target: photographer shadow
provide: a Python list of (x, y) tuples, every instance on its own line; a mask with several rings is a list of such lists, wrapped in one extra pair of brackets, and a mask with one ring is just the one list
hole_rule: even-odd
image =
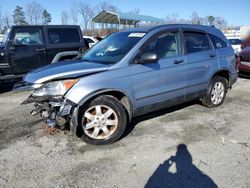
[[(153, 174), (149, 179), (145, 186), (145, 188), (161, 188), (165, 187), (184, 188), (191, 188), (189, 187), (198, 188), (216, 188), (218, 187), (211, 178), (206, 175), (201, 171), (193, 164), (192, 163), (192, 157), (185, 144), (180, 144), (177, 148), (176, 155), (172, 156), (168, 159), (162, 164), (160, 164)], [(173, 164), (175, 164), (176, 168), (175, 169), (176, 173), (173, 173), (169, 171)]]

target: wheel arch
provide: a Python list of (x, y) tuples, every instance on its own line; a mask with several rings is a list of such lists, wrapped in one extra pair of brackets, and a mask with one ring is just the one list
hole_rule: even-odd
[(128, 121), (132, 121), (131, 120), (133, 116), (133, 104), (131, 99), (129, 96), (129, 95), (122, 91), (117, 89), (104, 89), (106, 90), (101, 90), (94, 92), (86, 97), (79, 102), (77, 109), (77, 117), (79, 113), (79, 111), (83, 106), (87, 104), (91, 101), (100, 96), (105, 95), (115, 97), (118, 101), (122, 102), (121, 103), (125, 108), (127, 113), (128, 119)]
[(227, 84), (230, 89), (231, 85), (231, 75), (229, 70), (225, 69), (220, 69), (222, 70), (219, 70), (213, 74), (213, 76), (211, 78), (209, 83), (210, 83), (212, 79), (216, 76), (220, 76), (227, 79), (228, 83)]
[(68, 57), (75, 56), (79, 55), (81, 53), (78, 51), (67, 51), (63, 52), (60, 52), (55, 55), (51, 63), (52, 64), (57, 62), (64, 58)]

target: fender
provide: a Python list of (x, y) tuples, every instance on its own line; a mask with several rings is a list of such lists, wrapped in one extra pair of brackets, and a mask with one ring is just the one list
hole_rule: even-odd
[(231, 87), (231, 74), (229, 69), (225, 68), (222, 69), (220, 69), (213, 73), (208, 83), (209, 84), (213, 78), (214, 76), (223, 71), (226, 71), (228, 74), (229, 78), (228, 82), (229, 81), (228, 85), (229, 83), (229, 87)]
[(67, 56), (73, 56), (73, 55), (77, 56), (81, 53), (78, 51), (69, 51), (65, 52), (61, 52), (57, 54), (56, 55), (53, 59), (51, 63), (55, 63), (59, 61), (60, 59), (61, 58)]
[(79, 109), (83, 106), (90, 100), (102, 94), (110, 92), (117, 92), (121, 93), (125, 96), (127, 97), (130, 107), (130, 109), (128, 113), (129, 117), (129, 120), (130, 122), (133, 116), (133, 106), (134, 106), (131, 99), (127, 93), (118, 89), (102, 89), (104, 90), (99, 90), (92, 92), (83, 98), (77, 105), (74, 109), (73, 112), (70, 122), (70, 129), (75, 135), (76, 133), (77, 128), (78, 124), (78, 121)]

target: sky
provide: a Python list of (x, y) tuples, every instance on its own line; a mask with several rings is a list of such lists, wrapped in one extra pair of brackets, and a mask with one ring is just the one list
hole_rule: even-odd
[[(228, 24), (237, 26), (244, 25), (250, 25), (250, 0), (77, 0), (88, 3), (94, 7), (98, 5), (98, 3), (105, 1), (110, 3), (114, 5), (119, 8), (123, 12), (127, 12), (132, 10), (136, 8), (140, 8), (140, 14), (153, 16), (160, 18), (164, 18), (168, 15), (176, 14), (180, 17), (188, 20), (193, 12), (197, 12), (199, 16), (203, 16), (202, 17), (210, 15), (222, 17), (227, 20)], [(40, 4), (52, 14), (52, 24), (61, 24), (61, 11), (70, 11), (71, 0), (34, 0)], [(2, 14), (6, 14), (11, 15), (16, 5), (24, 7), (31, 1), (29, 0), (0, 0), (0, 5)]]

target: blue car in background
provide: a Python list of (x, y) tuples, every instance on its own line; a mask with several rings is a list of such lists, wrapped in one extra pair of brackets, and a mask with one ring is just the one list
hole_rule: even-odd
[(31, 114), (40, 114), (47, 119), (47, 123), (52, 126), (64, 126), (69, 124), (71, 130), (85, 142), (96, 145), (113, 143), (118, 140), (133, 117), (199, 98), (206, 107), (219, 107), (224, 101), (227, 91), (237, 80), (237, 70), (235, 54), (233, 49), (221, 31), (213, 27), (193, 25), (165, 25), (150, 27), (135, 28), (115, 33), (101, 41), (80, 57), (74, 60), (47, 65), (27, 74), (23, 81), (15, 86), (15, 90), (34, 90), (33, 94), (28, 97), (23, 103), (35, 103), (35, 108)]

